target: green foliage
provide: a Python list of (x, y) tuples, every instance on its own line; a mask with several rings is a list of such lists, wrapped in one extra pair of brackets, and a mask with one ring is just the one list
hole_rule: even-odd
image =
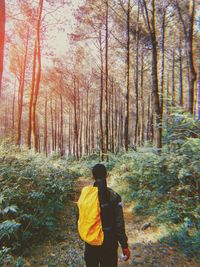
[[(73, 170), (66, 160), (50, 158), (46, 158), (38, 154), (33, 153), (24, 149), (19, 151), (16, 147), (3, 143), (0, 147), (0, 179), (1, 185), (0, 208), (0, 242), (2, 247), (9, 247), (15, 251), (21, 251), (32, 243), (40, 240), (56, 229), (56, 225), (58, 221), (59, 215), (67, 203), (73, 196), (73, 186), (75, 179), (80, 174)], [(20, 266), (20, 259), (18, 266)]]
[(7, 220), (1, 223), (0, 224), (0, 240), (4, 240), (2, 239), (6, 238), (10, 239), (11, 236), (15, 235), (15, 234), (18, 230), (21, 225), (22, 224), (15, 222), (17, 221), (11, 220)]
[(180, 250), (190, 258), (195, 257), (199, 260), (200, 260), (200, 253), (199, 255), (200, 247), (200, 233), (199, 231), (195, 231), (192, 233), (189, 232), (188, 227), (184, 224), (183, 224), (176, 230), (171, 230), (169, 235), (166, 237), (161, 238), (161, 242), (164, 242), (169, 244), (170, 245), (178, 247)]
[[(168, 121), (168, 128), (165, 132), (164, 139), (166, 143), (160, 155), (154, 148), (149, 146), (138, 149), (138, 152), (131, 151), (123, 155), (118, 156), (118, 162), (114, 167), (112, 173), (114, 184), (118, 189), (122, 195), (125, 201), (135, 201), (134, 212), (141, 216), (152, 216), (157, 224), (164, 224), (170, 228), (175, 226), (176, 229), (180, 225), (185, 225), (186, 228), (180, 227), (178, 231), (172, 231), (169, 239), (174, 242), (188, 255), (194, 256), (199, 250), (200, 209), (199, 205), (200, 183), (200, 123), (196, 121), (186, 114), (173, 114)], [(195, 234), (189, 235), (186, 226), (186, 220), (192, 229), (196, 229)], [(191, 245), (191, 255), (189, 250)]]

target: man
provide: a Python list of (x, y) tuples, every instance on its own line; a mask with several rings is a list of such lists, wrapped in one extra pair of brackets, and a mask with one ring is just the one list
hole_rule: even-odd
[[(118, 255), (117, 256), (118, 242), (119, 242), (126, 260), (128, 260), (130, 256), (125, 229), (124, 219), (122, 207), (121, 198), (116, 192), (106, 186), (106, 182), (107, 172), (105, 166), (102, 164), (97, 164), (92, 168), (93, 177), (95, 181), (93, 187), (84, 187), (78, 202), (79, 214), (79, 219), (78, 223), (79, 233), (81, 237), (85, 242), (85, 261), (87, 267), (117, 267)], [(98, 200), (98, 206), (96, 203), (96, 197)], [(94, 220), (94, 222), (90, 221)]]

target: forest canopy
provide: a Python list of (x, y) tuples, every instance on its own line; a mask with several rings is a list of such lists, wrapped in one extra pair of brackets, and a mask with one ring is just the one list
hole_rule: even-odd
[(30, 148), (48, 155), (54, 152), (78, 159), (83, 155), (87, 155), (99, 150), (101, 159), (105, 158), (108, 151), (116, 153), (120, 151), (144, 145), (146, 142), (151, 143), (159, 149), (164, 145), (163, 132), (171, 113), (175, 108), (182, 112), (186, 111), (193, 115), (195, 119), (200, 119), (200, 85), (199, 76), (200, 40), (199, 1), (181, 1), (177, 0), (155, 1), (130, 1), (109, 1), (89, 0), (72, 2), (68, 1), (25, 1), (1, 1), (1, 66), (0, 73), (4, 73), (1, 83), (1, 123), (0, 134), (2, 139), (7, 138), (14, 144), (20, 146), (25, 145)]

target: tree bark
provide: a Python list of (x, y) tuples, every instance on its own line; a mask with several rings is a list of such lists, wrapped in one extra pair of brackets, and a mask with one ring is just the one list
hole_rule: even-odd
[(5, 24), (6, 20), (5, 11), (6, 13), (5, 6), (5, 0), (1, 0), (0, 3), (0, 95), (1, 97), (2, 87), (2, 82), (3, 68), (4, 54), (4, 50), (5, 34)]
[(136, 109), (135, 126), (135, 134), (134, 143), (136, 147), (138, 144), (138, 136), (139, 130), (138, 132), (139, 122), (139, 96), (138, 98), (139, 92), (138, 94), (139, 88), (138, 90), (139, 86), (139, 17), (140, 19), (139, 4), (138, 7), (137, 21), (136, 32), (136, 59), (135, 82), (135, 86), (136, 104)]
[(108, 0), (106, 0), (106, 28), (105, 45), (105, 78), (105, 93), (106, 111), (106, 121), (105, 119), (106, 125), (106, 138), (105, 155), (106, 159), (108, 160), (108, 156), (107, 154), (109, 142), (109, 129), (108, 122), (109, 118), (108, 107)]
[(103, 82), (103, 57), (102, 40), (102, 24), (100, 27), (99, 33), (99, 37), (100, 53), (101, 71), (101, 79), (100, 84), (101, 82), (100, 88), (101, 86), (100, 95), (100, 159), (103, 160), (104, 160), (104, 142), (103, 125), (103, 91), (104, 87)]
[(147, 8), (146, 0), (142, 0), (144, 10), (147, 23), (147, 25), (151, 40), (152, 52), (152, 84), (153, 104), (153, 109), (155, 113), (155, 119), (156, 123), (155, 128), (155, 140), (156, 146), (158, 149), (162, 148), (162, 139), (161, 118), (161, 113), (159, 97), (158, 90), (158, 81), (157, 60), (157, 46), (156, 29), (156, 25), (155, 20), (156, 16), (155, 11), (155, 0), (151, 0), (152, 10), (152, 15), (151, 22), (149, 16), (149, 12)]
[(32, 122), (33, 140), (33, 146), (35, 151), (37, 152), (38, 150), (38, 139), (36, 123), (36, 110), (37, 100), (39, 92), (40, 83), (41, 75), (41, 57), (40, 38), (40, 32), (41, 18), (43, 6), (43, 0), (40, 0), (39, 4), (38, 13), (37, 26), (36, 33), (37, 51), (37, 62), (38, 64), (37, 69), (37, 73), (34, 93), (33, 97), (32, 114)]
[(127, 86), (126, 99), (126, 107), (125, 128), (125, 146), (125, 150), (128, 151), (129, 143), (129, 114), (130, 90), (130, 0), (128, 0), (127, 7), (127, 70), (126, 77), (127, 81), (126, 88)]
[(27, 35), (26, 44), (25, 49), (24, 60), (21, 67), (20, 74), (19, 88), (18, 97), (18, 128), (17, 139), (17, 143), (15, 143), (19, 146), (21, 143), (21, 123), (22, 117), (23, 105), (24, 89), (25, 77), (27, 61), (28, 48), (29, 38), (29, 30), (28, 28)]
[(45, 100), (44, 109), (45, 107), (44, 112), (44, 130), (43, 145), (43, 152), (46, 156), (48, 155), (47, 146), (47, 93), (45, 96)]
[(182, 108), (183, 106), (183, 68), (182, 64), (183, 66), (182, 61), (182, 46), (181, 35), (180, 33), (179, 42), (179, 104)]

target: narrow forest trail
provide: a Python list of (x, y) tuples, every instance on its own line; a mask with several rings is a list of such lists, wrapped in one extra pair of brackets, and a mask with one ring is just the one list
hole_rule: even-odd
[[(39, 246), (32, 247), (31, 252), (27, 258), (24, 267), (85, 267), (83, 258), (84, 252), (84, 243), (79, 238), (77, 231), (76, 220), (77, 222), (77, 213), (76, 202), (83, 187), (92, 183), (93, 182), (80, 176), (76, 183), (74, 202), (67, 203), (66, 208), (62, 215), (57, 231), (42, 244)], [(141, 230), (142, 226), (145, 222), (141, 220), (141, 218), (133, 215), (132, 211), (132, 207), (128, 205), (124, 207), (124, 213), (126, 225), (126, 231), (129, 238), (129, 244), (131, 252), (131, 259), (126, 263), (121, 260), (121, 247), (118, 252), (119, 256), (119, 267), (132, 267), (136, 266), (153, 267), (198, 267), (200, 265), (180, 254), (176, 249), (165, 244), (161, 244), (158, 240), (164, 230), (153, 225), (145, 230)]]

